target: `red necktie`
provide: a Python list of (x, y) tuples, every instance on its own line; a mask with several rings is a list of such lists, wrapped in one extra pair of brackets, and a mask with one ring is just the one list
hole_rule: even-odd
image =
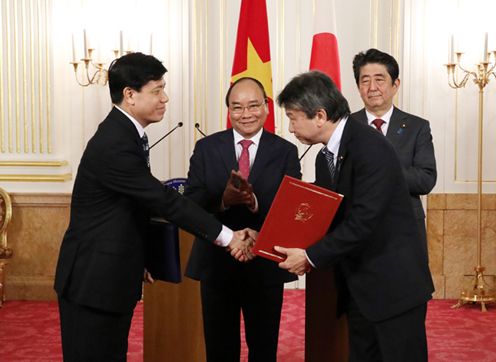
[(381, 134), (383, 134), (382, 130), (381, 129), (382, 125), (386, 122), (384, 120), (380, 119), (376, 119), (372, 121), (372, 123)]
[(238, 143), (242, 146), (242, 149), (240, 157), (238, 161), (239, 169), (243, 177), (247, 180), (250, 172), (250, 160), (248, 148), (254, 143), (250, 140), (242, 140)]

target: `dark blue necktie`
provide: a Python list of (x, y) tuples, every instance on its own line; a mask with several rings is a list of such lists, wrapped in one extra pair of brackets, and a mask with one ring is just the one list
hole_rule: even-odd
[(326, 146), (321, 149), (321, 151), (325, 156), (327, 163), (328, 169), (332, 179), (334, 179), (336, 171), (336, 169), (334, 163), (334, 155)]
[(149, 149), (148, 139), (146, 133), (144, 133), (141, 139), (142, 143), (143, 150), (146, 158), (148, 168), (150, 168)]

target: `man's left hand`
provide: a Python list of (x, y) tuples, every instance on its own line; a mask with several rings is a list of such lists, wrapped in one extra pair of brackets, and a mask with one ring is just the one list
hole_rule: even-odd
[(244, 179), (239, 171), (232, 170), (224, 191), (223, 193), (222, 200), (223, 205), (227, 208), (231, 206), (236, 205), (244, 204), (252, 208), (255, 202), (254, 198), (252, 185), (248, 183), (248, 181)]
[(310, 271), (311, 270), (311, 266), (307, 259), (306, 254), (304, 249), (294, 248), (287, 248), (276, 246), (273, 248), (278, 252), (287, 256), (286, 261), (279, 263), (279, 267), (297, 275), (301, 276)]

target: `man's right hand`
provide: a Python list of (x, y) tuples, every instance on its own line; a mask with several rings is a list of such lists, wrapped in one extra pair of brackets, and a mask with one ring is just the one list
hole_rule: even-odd
[(254, 198), (252, 186), (243, 177), (239, 171), (232, 170), (229, 178), (226, 185), (222, 198), (223, 205), (227, 208), (235, 205), (244, 204), (251, 208), (254, 204)]
[(243, 230), (235, 231), (233, 235), (233, 238), (227, 247), (227, 251), (237, 260), (241, 262), (245, 262), (249, 261), (256, 256), (252, 253), (252, 249), (255, 243), (256, 232), (247, 228)]

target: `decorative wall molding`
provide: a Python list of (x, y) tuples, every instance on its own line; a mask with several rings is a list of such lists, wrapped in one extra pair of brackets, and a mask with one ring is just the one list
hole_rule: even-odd
[(69, 162), (65, 161), (0, 161), (0, 167), (60, 167), (67, 166)]
[(2, 0), (0, 7), (0, 48), (2, 56), (0, 60), (0, 153), (4, 155), (13, 155), (50, 154), (52, 150), (53, 127), (51, 81), (52, 77), (51, 16), (51, 0)]
[(34, 207), (38, 206), (49, 207), (70, 207), (71, 194), (65, 193), (14, 193), (10, 194), (12, 200), (12, 204), (17, 207)]
[(0, 175), (0, 181), (11, 182), (66, 182), (72, 180), (72, 174), (69, 173), (65, 174), (18, 174)]

